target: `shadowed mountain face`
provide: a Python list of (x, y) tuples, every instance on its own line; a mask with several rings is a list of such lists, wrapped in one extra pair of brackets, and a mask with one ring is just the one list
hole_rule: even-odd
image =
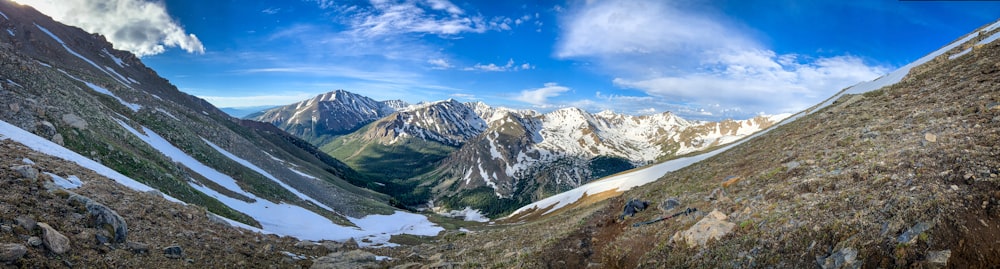
[(388, 197), (346, 182), (360, 180), (350, 168), (322, 153), (309, 143), (270, 126), (256, 126), (231, 117), (203, 100), (181, 92), (131, 53), (116, 50), (101, 36), (60, 24), (28, 7), (0, 0), (0, 30), (0, 108), (0, 120), (41, 136), (184, 202), (205, 207), (211, 212), (253, 226), (261, 227), (260, 221), (247, 209), (237, 209), (225, 199), (247, 203), (249, 207), (265, 201), (299, 207), (339, 224), (348, 225), (348, 216), (358, 218), (374, 213), (391, 213), (392, 209), (386, 203)]

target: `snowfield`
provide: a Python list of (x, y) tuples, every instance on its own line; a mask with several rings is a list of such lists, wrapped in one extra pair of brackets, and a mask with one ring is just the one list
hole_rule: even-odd
[[(292, 236), (306, 240), (334, 240), (343, 241), (354, 237), (363, 246), (392, 246), (388, 242), (390, 236), (396, 234), (435, 235), (444, 229), (430, 222), (425, 216), (399, 211), (392, 215), (370, 215), (360, 219), (348, 218), (358, 228), (341, 226), (318, 214), (295, 205), (274, 203), (241, 189), (233, 178), (203, 164), (181, 150), (148, 128), (143, 127), (143, 133), (116, 119), (118, 124), (154, 148), (173, 160), (182, 164), (206, 178), (230, 190), (251, 198), (255, 202), (248, 202), (230, 197), (204, 186), (189, 182), (192, 187), (216, 199), (234, 209), (248, 215), (258, 221), (262, 227), (261, 232)], [(328, 210), (326, 206), (284, 184), (258, 167), (221, 149), (210, 143), (211, 146), (233, 160), (277, 182), (301, 197), (314, 202)], [(369, 239), (370, 243), (365, 243), (360, 239)]]
[[(192, 184), (194, 188), (220, 200), (225, 204), (252, 217), (265, 228), (259, 229), (231, 220), (222, 218), (235, 226), (258, 232), (292, 236), (305, 240), (330, 240), (343, 241), (353, 238), (362, 246), (394, 246), (388, 242), (390, 235), (407, 234), (430, 236), (438, 234), (444, 229), (429, 221), (422, 215), (399, 211), (391, 215), (370, 215), (363, 218), (347, 218), (359, 227), (348, 227), (336, 225), (326, 218), (300, 207), (286, 204), (276, 204), (243, 191), (235, 185), (235, 180), (229, 187), (226, 179), (232, 179), (204, 165), (196, 165), (197, 161), (181, 151), (150, 130), (142, 128), (148, 135), (140, 133), (120, 120), (119, 124), (159, 151), (199, 173), (217, 182), (233, 191), (248, 195), (257, 201), (249, 203), (223, 195), (204, 186)], [(134, 190), (143, 192), (155, 189), (121, 174), (114, 170), (72, 151), (3, 121), (0, 121), (0, 140), (12, 140), (41, 153), (72, 162)], [(84, 184), (78, 177), (51, 175), (58, 186), (74, 188)], [(179, 200), (164, 194), (164, 198), (174, 202), (185, 204)], [(369, 239), (370, 243), (366, 243), (361, 239)]]

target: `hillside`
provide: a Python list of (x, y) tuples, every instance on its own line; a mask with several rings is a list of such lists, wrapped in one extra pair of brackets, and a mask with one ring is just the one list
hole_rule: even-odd
[[(911, 267), (989, 267), (997, 264), (1000, 251), (995, 245), (1000, 219), (998, 186), (1000, 137), (1000, 79), (1000, 43), (992, 42), (999, 36), (996, 23), (975, 32), (905, 68), (870, 83), (862, 83), (813, 110), (795, 116), (778, 127), (706, 159), (659, 177), (654, 181), (618, 194), (591, 193), (573, 205), (543, 217), (517, 220), (517, 224), (499, 225), (448, 238), (438, 243), (397, 249), (396, 257), (415, 255), (395, 263), (415, 262), (500, 268), (583, 267), (613, 268), (728, 267), (838, 268)], [(652, 202), (653, 208), (618, 222), (624, 204), (630, 197)], [(686, 208), (698, 208), (696, 213), (640, 227), (631, 225)], [(666, 212), (657, 208), (670, 197), (681, 205)], [(431, 250), (446, 245), (453, 251), (434, 257)]]
[[(31, 8), (8, 1), (0, 1), (0, 28), (5, 29), (0, 42), (0, 116), (7, 136), (25, 129), (32, 135), (16, 135), (13, 142), (26, 143), (23, 139), (40, 139), (44, 148), (67, 149), (94, 164), (91, 170), (108, 168), (121, 176), (112, 178), (119, 182), (134, 182), (157, 190), (176, 202), (197, 206), (240, 225), (263, 232), (314, 240), (329, 239), (370, 238), (366, 244), (385, 244), (389, 234), (418, 233), (420, 228), (437, 229), (422, 216), (397, 210), (388, 205), (389, 197), (355, 185), (365, 179), (344, 164), (320, 152), (307, 142), (271, 126), (235, 119), (203, 100), (181, 92), (131, 53), (115, 50), (103, 37), (58, 23)], [(404, 219), (409, 221), (392, 228), (371, 222)], [(296, 224), (287, 219), (299, 219)]]

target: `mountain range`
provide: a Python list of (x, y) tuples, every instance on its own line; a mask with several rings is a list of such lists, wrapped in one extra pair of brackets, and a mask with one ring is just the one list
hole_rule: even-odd
[(380, 101), (342, 90), (338, 90), (296, 103), (263, 111), (246, 117), (253, 120), (267, 122), (308, 141), (370, 178), (373, 183), (366, 186), (391, 195), (403, 205), (423, 209), (429, 203), (447, 209), (460, 210), (468, 206), (492, 217), (502, 216), (517, 207), (578, 186), (589, 181), (630, 169), (723, 145), (768, 127), (789, 115), (761, 116), (746, 120), (729, 120), (718, 122), (687, 121), (669, 112), (642, 116), (623, 115), (608, 111), (589, 113), (577, 108), (565, 108), (546, 113), (523, 109), (519, 110), (491, 106), (482, 102), (461, 103), (454, 99), (410, 105), (398, 100)]
[[(656, 268), (703, 267), (858, 268), (862, 267), (987, 268), (999, 264), (1000, 190), (1000, 79), (1000, 20), (982, 27), (933, 52), (874, 81), (861, 82), (800, 113), (721, 122), (688, 121), (669, 113), (638, 116), (565, 108), (545, 113), (446, 100), (409, 105), (399, 101), (377, 101), (341, 90), (261, 113), (281, 122), (235, 119), (200, 98), (183, 93), (130, 53), (117, 50), (101, 36), (61, 24), (27, 6), (0, 0), (0, 175), (0, 262), (9, 267), (42, 268), (63, 267), (218, 268), (222, 267), (405, 268)], [(648, 202), (649, 207), (628, 217), (621, 212), (630, 199)], [(492, 217), (493, 223), (470, 222), (441, 215), (480, 220), (478, 212)], [(430, 209), (442, 214), (416, 213), (405, 209)]]

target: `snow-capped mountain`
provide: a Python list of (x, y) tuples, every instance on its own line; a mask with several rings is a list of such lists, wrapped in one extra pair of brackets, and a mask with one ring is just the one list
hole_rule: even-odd
[(595, 179), (636, 167), (688, 153), (700, 151), (731, 142), (777, 123), (787, 115), (717, 122), (690, 122), (670, 113), (641, 116), (622, 115), (608, 111), (592, 114), (576, 108), (566, 108), (543, 114), (532, 111), (515, 111), (507, 109), (493, 109), (480, 103), (467, 104), (476, 107), (489, 122), (489, 128), (447, 157), (429, 178), (438, 178), (442, 197), (463, 197), (462, 192), (486, 187), (499, 198), (520, 201), (534, 201), (581, 185)]
[[(609, 111), (592, 114), (577, 108), (565, 108), (543, 114), (532, 110), (519, 110), (490, 106), (482, 102), (460, 103), (454, 100), (418, 104), (403, 108), (360, 129), (354, 133), (342, 136), (322, 145), (322, 149), (383, 184), (399, 183), (410, 187), (401, 188), (412, 192), (416, 188), (431, 189), (422, 198), (448, 197), (458, 199), (469, 193), (487, 193), (498, 199), (511, 199), (521, 203), (533, 201), (607, 175), (655, 162), (728, 143), (772, 125), (787, 115), (715, 122), (688, 121), (671, 113), (637, 116), (619, 114)], [(295, 106), (306, 107), (319, 101), (306, 100)], [(468, 204), (444, 202), (446, 206), (461, 207)], [(314, 108), (300, 114), (316, 113)], [(484, 200), (482, 206), (497, 202)], [(348, 114), (357, 115), (364, 111), (355, 111)]]
[(366, 124), (389, 115), (398, 110), (408, 106), (405, 102), (399, 100), (381, 101), (376, 101), (370, 98), (342, 90), (338, 90), (322, 94), (313, 98), (289, 105), (266, 110), (260, 113), (248, 115), (247, 118), (259, 121), (271, 123), (286, 131), (309, 141), (321, 141), (328, 137), (346, 134), (354, 131)]

